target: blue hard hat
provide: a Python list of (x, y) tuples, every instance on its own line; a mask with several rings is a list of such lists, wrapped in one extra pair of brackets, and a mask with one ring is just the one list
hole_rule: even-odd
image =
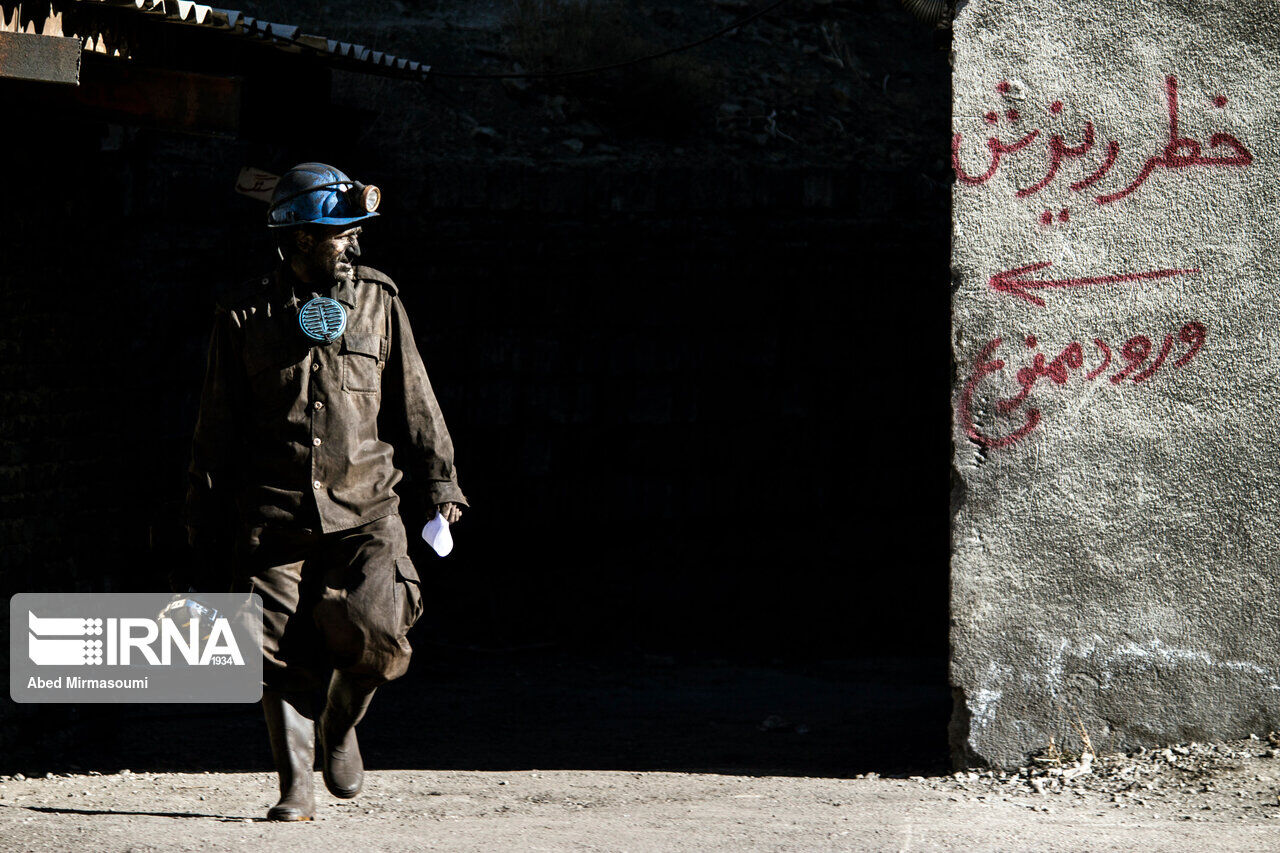
[(348, 225), (377, 215), (376, 209), (380, 200), (380, 192), (377, 187), (367, 186), (351, 180), (346, 174), (335, 168), (321, 163), (309, 162), (297, 165), (281, 176), (274, 191), (268, 213), (268, 227), (279, 228), (309, 224), (332, 225)]

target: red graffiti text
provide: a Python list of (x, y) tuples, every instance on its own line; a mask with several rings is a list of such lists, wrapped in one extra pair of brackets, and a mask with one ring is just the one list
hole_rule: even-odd
[[(1175, 74), (1165, 77), (1167, 124), (1163, 145), (1157, 152), (1147, 157), (1139, 172), (1123, 186), (1093, 196), (1094, 203), (1099, 206), (1114, 203), (1134, 193), (1158, 170), (1181, 170), (1193, 167), (1242, 167), (1252, 165), (1253, 155), (1238, 138), (1227, 132), (1211, 133), (1207, 144), (1183, 134), (1180, 127), (1179, 85)], [(1023, 133), (1012, 143), (1004, 143), (996, 136), (989, 136), (985, 143), (989, 158), (986, 169), (978, 174), (967, 170), (961, 162), (963, 135), (955, 132), (952, 141), (952, 170), (960, 182), (972, 186), (984, 184), (996, 175), (1003, 158), (1021, 153), (1043, 135), (1047, 139), (1046, 172), (1040, 179), (1016, 190), (1016, 197), (1024, 198), (1040, 193), (1052, 184), (1067, 160), (1083, 159), (1093, 151), (1098, 141), (1093, 120), (1084, 120), (1076, 145), (1069, 144), (1061, 133), (1043, 134), (1039, 127)], [(1103, 179), (1115, 165), (1121, 152), (1120, 143), (1108, 139), (1102, 158), (1087, 174), (1070, 184), (1071, 192), (1082, 192)], [(1229, 101), (1225, 95), (1219, 93), (1205, 101), (1218, 109), (1224, 109)], [(1046, 109), (1052, 117), (1063, 113), (1062, 100), (1054, 100)], [(1036, 215), (1042, 225), (1051, 225), (1056, 218), (1047, 209)], [(1010, 124), (1021, 123), (1022, 114), (1011, 109), (1004, 114)], [(985, 124), (999, 124), (999, 114), (989, 110), (984, 117)], [(1065, 206), (1056, 221), (1063, 223), (1070, 221)], [(996, 88), (1003, 98), (1010, 98), (1010, 88)]]
[[(976, 422), (973, 397), (979, 385), (988, 377), (1005, 369), (1005, 359), (995, 357), (1005, 342), (999, 336), (984, 345), (960, 394), (958, 416), (967, 436), (983, 448), (998, 449), (1010, 447), (1026, 437), (1042, 423), (1042, 411), (1027, 403), (1034, 389), (1043, 380), (1063, 387), (1077, 374), (1083, 382), (1095, 381), (1113, 366), (1116, 356), (1111, 346), (1102, 338), (1093, 338), (1090, 347), (1074, 340), (1050, 359), (1042, 352), (1035, 352), (1029, 364), (1020, 368), (1015, 375), (1020, 389), (1012, 396), (995, 400), (995, 410), (1000, 415), (1017, 419), (1021, 412), (1021, 423), (1004, 435), (991, 435), (980, 430)], [(1183, 350), (1172, 363), (1171, 369), (1182, 368), (1200, 352), (1207, 340), (1207, 327), (1200, 321), (1188, 321), (1178, 330), (1164, 335), (1158, 348), (1147, 335), (1133, 335), (1120, 346), (1118, 357), (1124, 364), (1107, 378), (1113, 386), (1125, 382), (1144, 383), (1163, 368), (1176, 346)], [(1033, 334), (1023, 340), (1024, 349), (1028, 351), (1039, 349), (1039, 342)], [(1089, 360), (1087, 353), (1095, 350), (1096, 365), (1082, 374)]]

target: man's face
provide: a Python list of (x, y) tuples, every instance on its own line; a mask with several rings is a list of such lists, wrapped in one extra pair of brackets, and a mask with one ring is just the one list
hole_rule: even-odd
[(298, 256), (310, 278), (318, 283), (349, 284), (354, 283), (354, 263), (360, 252), (358, 239), (361, 232), (361, 227), (331, 226), (322, 227), (301, 233), (298, 238)]

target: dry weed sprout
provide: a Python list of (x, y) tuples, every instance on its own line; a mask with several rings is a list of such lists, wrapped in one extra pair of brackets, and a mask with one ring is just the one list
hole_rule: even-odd
[(1088, 732), (1078, 712), (1076, 715), (1076, 726), (1083, 746), (1082, 755), (1088, 755), (1095, 759), (1097, 755)]

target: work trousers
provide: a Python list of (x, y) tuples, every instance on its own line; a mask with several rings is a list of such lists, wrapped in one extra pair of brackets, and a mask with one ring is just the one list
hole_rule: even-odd
[(253, 527), (245, 532), (236, 558), (239, 586), (260, 594), (263, 602), (263, 681), (266, 688), (293, 692), (325, 687), (331, 669), (341, 670), (372, 688), (404, 674), (412, 651), (405, 634), (423, 612), (419, 575), (407, 554), (406, 532), (398, 512), (385, 517), (353, 528), (326, 534), (307, 528)]

